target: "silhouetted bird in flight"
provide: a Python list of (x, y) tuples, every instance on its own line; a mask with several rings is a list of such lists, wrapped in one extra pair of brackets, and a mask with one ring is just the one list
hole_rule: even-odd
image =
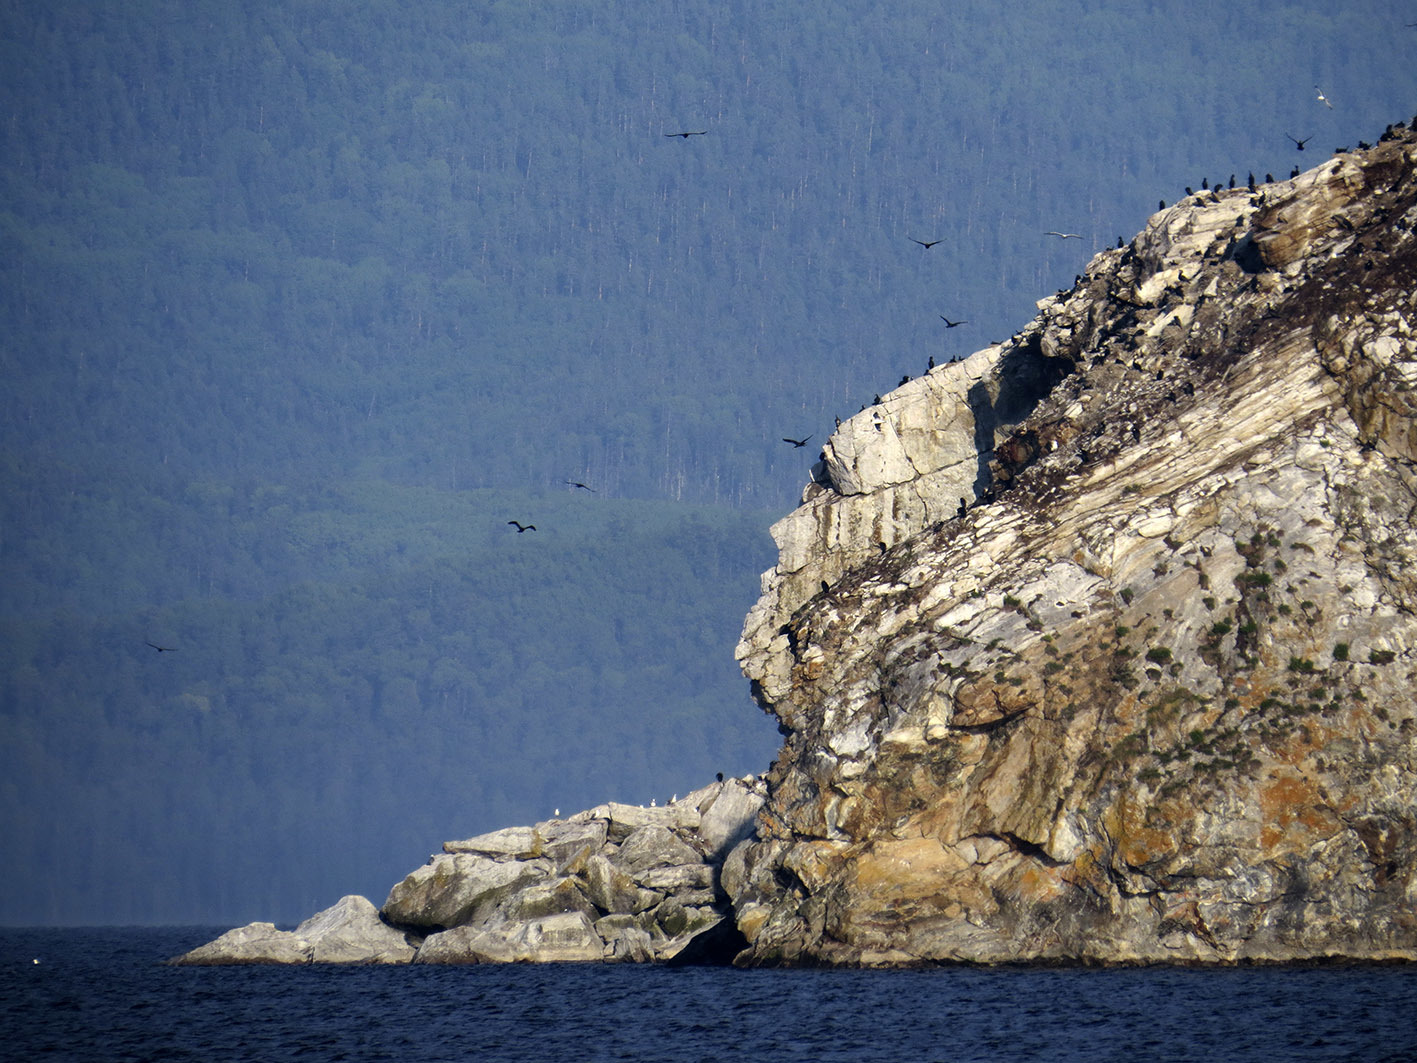
[(564, 482), (568, 485), (594, 493), (594, 489), (583, 483), (576, 481), (565, 480)]
[(805, 445), (807, 441), (811, 439), (812, 435), (810, 435), (800, 440), (784, 437), (783, 437), (782, 441), (790, 443), (796, 448), (801, 448)]
[(524, 525), (515, 520), (509, 520), (506, 524), (515, 526), (517, 530), (518, 534), (520, 534), (526, 531), (532, 531), (537, 530), (535, 525), (530, 524)]
[(952, 321), (944, 315), (939, 315), (942, 321), (944, 321), (947, 329), (951, 329), (967, 323), (969, 322), (965, 320)]
[(914, 242), (915, 242), (927, 250), (942, 242), (942, 240), (923, 241), (915, 238), (909, 238)]
[(160, 653), (163, 652), (173, 652), (177, 648), (158, 645), (145, 640), (145, 644)]
[(663, 135), (669, 138), (678, 137), (686, 139), (689, 137), (699, 135), (706, 135), (707, 131), (684, 131), (665, 134)]
[(1071, 238), (1081, 238), (1080, 234), (1057, 232), (1059, 231), (1050, 231), (1044, 234), (1064, 239)]
[(1297, 150), (1305, 150), (1305, 145), (1309, 140), (1313, 139), (1312, 135), (1301, 140), (1286, 133), (1286, 137), (1295, 143)]

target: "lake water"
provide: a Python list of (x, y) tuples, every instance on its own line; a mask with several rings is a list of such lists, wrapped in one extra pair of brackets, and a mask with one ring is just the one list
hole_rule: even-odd
[(0, 929), (0, 1059), (413, 1061), (791, 1061), (1138, 1061), (1417, 1060), (1417, 967), (1337, 967), (1225, 970), (1167, 969), (936, 969), (925, 971), (751, 971), (633, 966), (309, 967), (172, 968), (160, 961), (208, 941), (226, 928), (14, 929)]

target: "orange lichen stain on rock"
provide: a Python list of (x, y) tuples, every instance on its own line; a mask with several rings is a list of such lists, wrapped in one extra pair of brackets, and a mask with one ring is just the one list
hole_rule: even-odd
[(773, 909), (766, 905), (751, 905), (736, 913), (736, 921), (738, 929), (742, 932), (746, 939), (751, 943), (757, 938), (759, 932), (770, 916)]
[(1124, 799), (1110, 809), (1106, 818), (1106, 826), (1114, 841), (1118, 855), (1128, 867), (1143, 868), (1165, 859), (1177, 851), (1177, 842), (1172, 831), (1147, 824), (1148, 808), (1140, 802)]
[(801, 843), (793, 846), (784, 859), (783, 864), (791, 869), (810, 891), (819, 888), (834, 877), (849, 849), (840, 843), (823, 841)]
[(1310, 781), (1294, 774), (1282, 774), (1259, 787), (1261, 819), (1261, 846), (1267, 850), (1282, 849), (1289, 851), (1307, 852), (1315, 842), (1332, 835), (1341, 826), (1332, 810), (1324, 804), (1321, 796)]
[(1052, 867), (1033, 861), (1022, 869), (1016, 880), (1016, 892), (1018, 899), (1031, 903), (1042, 903), (1054, 900), (1067, 891), (1068, 881), (1064, 867)]
[(938, 900), (969, 868), (968, 863), (957, 853), (943, 846), (935, 838), (915, 838), (903, 840), (878, 842), (850, 861), (850, 888), (859, 893), (877, 896), (877, 903), (897, 904), (903, 901), (922, 900)]

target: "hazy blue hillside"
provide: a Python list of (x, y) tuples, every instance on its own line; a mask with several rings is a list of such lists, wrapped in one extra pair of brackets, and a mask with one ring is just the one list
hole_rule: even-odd
[(762, 770), (776, 743), (731, 661), (739, 623), (773, 554), (765, 526), (793, 504), (829, 426), (902, 379), (1010, 334), (1050, 292), (1188, 185), (1306, 166), (1417, 111), (1417, 32), (1391, 4), (1049, 3), (684, 2), (394, 3), (13, 0), (0, 9), (0, 857), (0, 921), (291, 919), (354, 888), (376, 895), (437, 841), (611, 797), (643, 801), (725, 770)]

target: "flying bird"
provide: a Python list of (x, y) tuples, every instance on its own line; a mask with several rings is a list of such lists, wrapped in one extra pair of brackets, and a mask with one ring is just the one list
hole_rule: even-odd
[(792, 444), (794, 448), (801, 448), (813, 437), (810, 435), (800, 440), (792, 439), (793, 438), (783, 437), (782, 441)]
[(535, 525), (530, 524), (524, 525), (515, 520), (509, 520), (506, 524), (515, 526), (518, 534), (528, 531), (532, 531), (537, 530)]
[(1316, 97), (1318, 102), (1322, 102), (1327, 108), (1332, 109), (1332, 104), (1327, 99), (1318, 85), (1315, 85)]
[(681, 131), (662, 135), (669, 138), (678, 137), (686, 139), (689, 137), (699, 135), (706, 135), (707, 131)]
[(588, 491), (594, 493), (594, 489), (581, 482), (566, 480), (565, 483), (579, 489), (583, 489)]
[(1067, 233), (1054, 231), (1050, 231), (1044, 234), (1064, 239), (1071, 238), (1081, 238), (1081, 234)]
[(145, 640), (145, 644), (160, 653), (163, 652), (173, 652), (177, 649), (174, 647), (168, 647), (155, 644)]
[(942, 242), (942, 240), (923, 241), (915, 238), (909, 238), (914, 242), (920, 245), (927, 250)]
[(944, 321), (947, 329), (951, 329), (967, 323), (969, 322), (964, 320), (956, 321), (952, 321), (944, 315), (939, 315), (942, 321)]
[(1301, 140), (1286, 133), (1286, 137), (1295, 143), (1297, 150), (1304, 151), (1306, 143), (1313, 138), (1312, 135)]

